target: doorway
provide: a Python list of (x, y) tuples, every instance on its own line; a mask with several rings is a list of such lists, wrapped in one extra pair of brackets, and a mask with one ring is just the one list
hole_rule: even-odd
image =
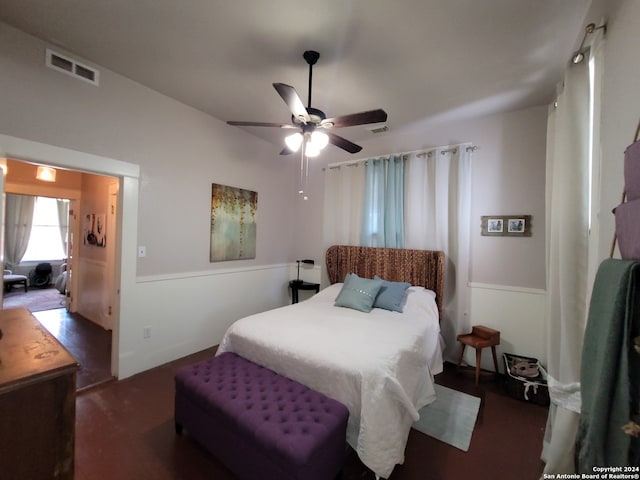
[[(14, 193), (24, 198), (36, 198), (31, 231), (25, 255), (11, 266), (29, 278), (36, 264), (43, 263), (53, 266), (50, 280), (36, 289), (31, 281), (28, 290), (12, 288), (3, 299), (3, 308), (22, 306), (30, 310), (34, 315), (72, 354), (81, 365), (76, 384), (80, 390), (112, 379), (112, 341), (114, 302), (115, 274), (117, 227), (117, 196), (120, 179), (113, 177), (66, 169), (57, 171), (56, 182), (42, 184), (35, 176), (37, 165), (7, 158), (7, 173), (5, 177), (6, 208), (14, 208)], [(48, 254), (33, 251), (38, 239), (60, 240), (60, 231), (66, 231), (58, 252)], [(68, 205), (63, 212), (49, 211), (44, 221), (41, 214), (44, 206), (53, 203)], [(51, 236), (45, 227), (51, 227), (59, 237)], [(93, 223), (82, 221), (87, 216)], [(15, 255), (13, 251), (5, 260)]]
[[(119, 179), (118, 204), (117, 218), (118, 222), (117, 235), (115, 239), (115, 277), (117, 297), (117, 308), (113, 315), (113, 325), (111, 359), (111, 372), (117, 377), (130, 375), (137, 367), (131, 356), (125, 354), (120, 359), (120, 347), (132, 334), (130, 324), (135, 323), (136, 307), (135, 298), (137, 261), (136, 263), (140, 166), (135, 164), (107, 157), (61, 147), (0, 133), (0, 149), (6, 157), (28, 162), (48, 164), (53, 166), (82, 172), (109, 175)], [(4, 210), (2, 199), (0, 195), (0, 211)]]

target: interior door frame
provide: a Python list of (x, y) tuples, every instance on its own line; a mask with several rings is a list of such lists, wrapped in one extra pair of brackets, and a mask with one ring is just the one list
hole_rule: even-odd
[(106, 230), (109, 236), (107, 243), (107, 272), (106, 272), (109, 296), (108, 301), (108, 305), (109, 327), (113, 329), (114, 318), (119, 318), (119, 292), (117, 260), (117, 242), (108, 240), (118, 238), (118, 229), (117, 214), (118, 204), (119, 182), (108, 185), (108, 209), (106, 221)]
[[(140, 171), (139, 165), (110, 158), (51, 145), (8, 135), (0, 134), (0, 149), (6, 157), (21, 161), (37, 163), (89, 173), (111, 176), (119, 179), (117, 222), (117, 233), (115, 237), (115, 284), (120, 286), (117, 298), (118, 308), (114, 309), (120, 314), (113, 317), (113, 328), (111, 362), (111, 368), (113, 376), (120, 377), (120, 346), (126, 344), (121, 336), (121, 322), (127, 322), (127, 314), (130, 310), (122, 298), (135, 298), (135, 294), (127, 297), (126, 293), (135, 289), (136, 280), (137, 222)], [(2, 193), (4, 196), (4, 182), (2, 182)]]
[(76, 266), (79, 250), (79, 245), (78, 240), (80, 239), (79, 218), (78, 210), (79, 208), (79, 199), (70, 199), (68, 217), (68, 235), (67, 258), (67, 276), (65, 296), (66, 296), (66, 307), (69, 312), (77, 312), (77, 297), (78, 291)]
[[(4, 249), (5, 227), (5, 180), (4, 169), (0, 168), (0, 263), (4, 271), (5, 266)], [(0, 291), (0, 309), (3, 303), (4, 288), (4, 283)], [(0, 155), (0, 164), (4, 164), (6, 169), (6, 159), (4, 155)]]

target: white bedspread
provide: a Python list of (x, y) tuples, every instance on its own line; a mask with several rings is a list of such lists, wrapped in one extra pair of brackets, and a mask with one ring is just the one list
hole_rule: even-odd
[(411, 424), (419, 419), (418, 410), (436, 399), (432, 375), (442, 370), (442, 348), (436, 304), (430, 306), (413, 302), (412, 291), (422, 287), (410, 287), (403, 314), (375, 308), (368, 314), (332, 305), (343, 284), (334, 284), (306, 301), (240, 319), (228, 329), (217, 352), (231, 351), (310, 387), (345, 404), (350, 412), (346, 439), (366, 465), (384, 479), (390, 475), (395, 465), (404, 461), (404, 451)]

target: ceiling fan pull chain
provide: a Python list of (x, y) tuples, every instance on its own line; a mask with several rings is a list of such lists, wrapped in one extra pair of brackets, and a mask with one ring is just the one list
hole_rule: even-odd
[(302, 199), (307, 200), (308, 198), (308, 188), (309, 168), (309, 157), (305, 155), (305, 171), (304, 188), (305, 192)]
[(300, 174), (299, 185), (299, 189), (298, 193), (301, 195), (304, 195), (304, 162), (306, 146), (305, 147), (304, 141), (301, 149)]
[(306, 153), (306, 145), (303, 143), (301, 150), (300, 175), (299, 189), (298, 192), (303, 198), (304, 200), (308, 200), (307, 187), (308, 183), (309, 169), (309, 159)]

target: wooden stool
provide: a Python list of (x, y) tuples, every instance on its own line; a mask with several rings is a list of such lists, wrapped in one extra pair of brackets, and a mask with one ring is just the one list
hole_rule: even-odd
[(464, 334), (458, 335), (457, 339), (461, 344), (461, 348), (457, 366), (459, 368), (465, 349), (468, 344), (476, 349), (476, 362), (475, 383), (478, 384), (481, 361), (482, 348), (491, 347), (494, 365), (496, 373), (499, 373), (495, 346), (500, 344), (500, 332), (485, 326), (473, 326), (471, 334)]

